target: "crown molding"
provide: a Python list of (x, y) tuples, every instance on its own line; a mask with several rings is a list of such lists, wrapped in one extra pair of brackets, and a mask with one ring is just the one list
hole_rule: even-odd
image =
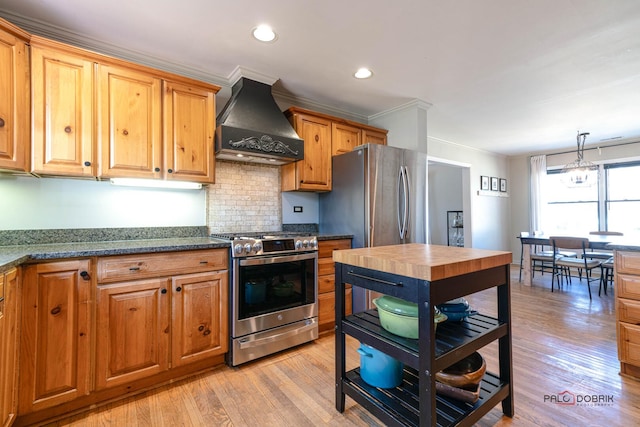
[[(227, 77), (219, 76), (197, 68), (174, 62), (108, 43), (38, 20), (18, 15), (8, 11), (0, 9), (0, 16), (29, 33), (54, 40), (101, 54), (136, 63), (160, 70), (180, 75), (220, 86), (222, 91), (217, 94), (223, 96), (228, 93), (239, 78), (246, 77), (272, 86), (280, 79), (242, 66), (237, 66)], [(272, 89), (273, 95), (287, 103), (309, 109), (367, 124), (372, 120), (380, 116), (408, 108), (422, 108), (427, 109), (432, 105), (420, 100), (414, 100), (389, 110), (370, 116), (348, 111), (276, 89)]]
[(268, 75), (255, 70), (250, 69), (246, 67), (236, 66), (236, 68), (229, 74), (228, 79), (229, 84), (232, 86), (241, 78), (246, 78), (260, 82), (271, 86), (277, 82), (279, 78)]
[(390, 114), (410, 109), (419, 109), (428, 110), (432, 105), (432, 104), (419, 99), (415, 99), (406, 103), (378, 113), (377, 113), (366, 118), (370, 121), (386, 116)]
[(355, 113), (331, 106), (306, 98), (295, 95), (290, 93), (275, 89), (271, 90), (275, 97), (287, 104), (300, 107), (334, 116), (340, 117), (365, 124), (368, 124), (368, 116), (361, 114)]
[(230, 86), (228, 79), (224, 78), (194, 67), (190, 67), (180, 63), (173, 62), (136, 51), (111, 44), (37, 20), (10, 13), (3, 10), (0, 15), (12, 23), (32, 34), (65, 43), (101, 54), (147, 66), (220, 86)]

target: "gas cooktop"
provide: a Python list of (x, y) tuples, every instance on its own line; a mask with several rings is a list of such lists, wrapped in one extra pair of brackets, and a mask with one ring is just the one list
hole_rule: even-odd
[(212, 237), (230, 240), (232, 257), (242, 257), (266, 255), (314, 251), (318, 250), (317, 236), (307, 233), (275, 231), (277, 232), (245, 232), (223, 233), (211, 233)]

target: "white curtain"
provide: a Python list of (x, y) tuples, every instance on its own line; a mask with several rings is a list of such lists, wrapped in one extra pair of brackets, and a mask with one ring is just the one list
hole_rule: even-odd
[(545, 231), (544, 210), (546, 203), (546, 198), (545, 183), (547, 170), (546, 169), (546, 155), (539, 155), (537, 156), (532, 156), (530, 160), (531, 165), (530, 200), (531, 209), (530, 212), (530, 231)]

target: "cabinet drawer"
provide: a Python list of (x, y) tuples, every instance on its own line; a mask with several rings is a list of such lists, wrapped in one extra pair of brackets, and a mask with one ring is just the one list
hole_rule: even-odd
[(624, 274), (617, 273), (615, 279), (616, 293), (617, 297), (622, 298), (627, 298), (640, 300), (640, 276), (635, 276)]
[(332, 254), (334, 250), (351, 249), (351, 239), (337, 239), (334, 240), (319, 241), (318, 246), (318, 258), (332, 258)]
[(640, 325), (640, 301), (630, 300), (629, 299), (617, 298), (617, 309), (618, 321), (620, 321)]
[(616, 272), (621, 273), (626, 273), (640, 275), (640, 252), (635, 252), (615, 251), (615, 266)]
[(224, 249), (185, 251), (159, 254), (141, 254), (98, 258), (98, 283), (105, 283), (142, 278), (158, 277), (177, 274), (201, 272), (206, 271), (223, 270), (228, 268), (228, 251)]
[[(318, 323), (321, 325), (329, 323), (334, 325), (335, 321), (335, 292), (328, 292), (318, 296)], [(351, 289), (347, 289), (345, 293), (346, 299), (345, 298), (346, 310), (345, 308), (346, 315), (350, 315), (352, 311), (352, 293)]]
[(318, 261), (318, 274), (319, 276), (328, 275), (334, 275), (335, 273), (335, 264), (332, 259), (333, 258), (319, 258)]
[[(320, 276), (318, 278), (318, 294), (329, 292), (335, 292), (335, 274)], [(345, 288), (350, 289), (351, 285), (345, 283)]]
[(620, 361), (631, 364), (636, 366), (640, 366), (640, 326), (628, 324), (623, 322), (618, 322), (618, 343), (619, 357)]

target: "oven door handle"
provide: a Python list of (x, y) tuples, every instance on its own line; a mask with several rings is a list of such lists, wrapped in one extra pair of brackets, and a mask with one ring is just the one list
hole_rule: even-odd
[(292, 262), (311, 259), (317, 258), (317, 252), (313, 252), (311, 253), (300, 254), (285, 256), (261, 257), (252, 258), (248, 258), (239, 260), (239, 266), (245, 266), (273, 264), (288, 262)]
[(248, 348), (261, 346), (272, 342), (277, 341), (303, 333), (304, 333), (317, 327), (317, 323), (313, 320), (309, 320), (303, 326), (293, 329), (291, 329), (281, 333), (267, 336), (267, 337), (244, 341), (240, 341), (239, 345), (240, 349), (244, 349)]

